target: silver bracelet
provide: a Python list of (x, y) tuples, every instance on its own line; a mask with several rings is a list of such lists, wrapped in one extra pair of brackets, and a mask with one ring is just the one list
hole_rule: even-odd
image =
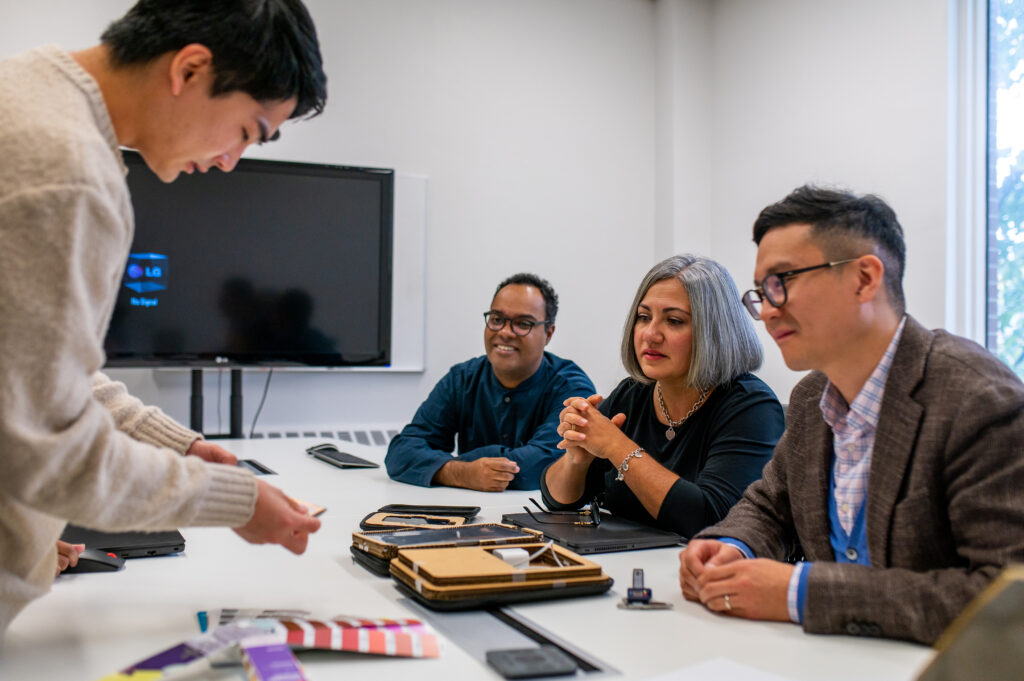
[(620, 481), (624, 480), (624, 473), (629, 470), (629, 461), (633, 458), (642, 458), (643, 454), (645, 450), (641, 447), (639, 447), (630, 453), (622, 460), (618, 466), (618, 473), (615, 480)]

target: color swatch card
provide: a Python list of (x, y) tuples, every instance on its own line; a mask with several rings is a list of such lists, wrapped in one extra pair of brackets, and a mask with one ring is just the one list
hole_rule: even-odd
[(438, 636), (429, 626), (416, 619), (404, 618), (391, 619), (385, 618), (372, 619), (342, 615), (320, 618), (312, 617), (308, 610), (266, 609), (224, 608), (196, 613), (201, 630), (231, 624), (262, 628), (269, 633), (274, 633), (284, 642), (296, 649), (321, 649), (400, 657), (439, 657)]
[(266, 631), (263, 627), (252, 626), (247, 619), (220, 627), (196, 637), (170, 647), (131, 665), (117, 673), (105, 677), (100, 681), (148, 681), (161, 678), (194, 665), (207, 662), (207, 658), (237, 646), (243, 640), (257, 636), (265, 636)]
[(257, 619), (287, 617), (307, 618), (311, 615), (310, 611), (298, 609), (282, 609), (278, 608), (270, 609), (246, 608), (225, 608), (213, 610), (197, 612), (197, 619), (201, 633), (205, 633), (209, 628), (222, 626), (242, 619)]
[(218, 661), (232, 653), (240, 658), (250, 681), (308, 681), (292, 650), (297, 649), (333, 650), (394, 657), (435, 658), (440, 656), (438, 636), (430, 627), (416, 619), (371, 619), (341, 616), (324, 619), (309, 618), (303, 611), (257, 611), (285, 613), (303, 612), (302, 616), (281, 615), (248, 619), (234, 619), (238, 615), (251, 614), (254, 610), (225, 609), (199, 613), (200, 626), (208, 629), (201, 635), (165, 649), (99, 681), (152, 681), (169, 678), (199, 665)]
[(344, 651), (386, 656), (423, 658), (436, 658), (440, 655), (437, 635), (430, 627), (415, 619), (366, 619), (350, 617), (336, 617), (325, 620), (281, 617), (281, 618), (252, 621), (271, 627), (275, 633), (282, 633), (287, 644), (296, 649), (320, 649)]
[(273, 641), (277, 637), (271, 636), (246, 639), (241, 645), (241, 653), (242, 663), (248, 681), (308, 681), (302, 668), (292, 651), (286, 644)]

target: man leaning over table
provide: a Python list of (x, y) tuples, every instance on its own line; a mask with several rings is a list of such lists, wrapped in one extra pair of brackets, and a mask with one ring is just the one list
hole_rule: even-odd
[(792, 391), (785, 432), (759, 482), (754, 482), (724, 520), (702, 532), (681, 554), (680, 580), (684, 595), (716, 612), (747, 618), (798, 622), (808, 632), (878, 636), (930, 643), (1007, 562), (1024, 560), (1024, 384), (996, 358), (972, 342), (941, 330), (929, 331), (905, 312), (902, 285), (905, 251), (902, 230), (892, 209), (877, 197), (805, 186), (762, 211), (754, 225), (757, 287), (743, 296), (752, 315), (762, 320), (792, 370), (812, 370)]
[(162, 181), (170, 182), (181, 172), (230, 171), (249, 144), (274, 139), (283, 121), (321, 111), (326, 100), (326, 80), (313, 22), (300, 0), (245, 1), (142, 0), (104, 32), (99, 45), (71, 53), (51, 45), (0, 61), (0, 317), (0, 638), (12, 618), (31, 600), (48, 590), (58, 569), (77, 562), (78, 548), (56, 542), (67, 521), (102, 530), (167, 529), (188, 525), (228, 525), (250, 543), (278, 543), (299, 554), (320, 524), (274, 487), (233, 466), (234, 456), (136, 399), (100, 372), (104, 359), (102, 345), (132, 239), (133, 219), (120, 146), (134, 147)]
[[(395, 480), (423, 486), (441, 485), (493, 492), (513, 489), (538, 489), (541, 472), (562, 453), (555, 447), (561, 439), (556, 430), (563, 401), (575, 395), (595, 393), (592, 382), (576, 364), (544, 351), (554, 332), (559, 299), (549, 282), (533, 274), (519, 273), (500, 282), (484, 318), (485, 355), (454, 366), (438, 383), (411, 421), (389, 445), (385, 461), (388, 473)], [(458, 455), (451, 457), (458, 437)]]

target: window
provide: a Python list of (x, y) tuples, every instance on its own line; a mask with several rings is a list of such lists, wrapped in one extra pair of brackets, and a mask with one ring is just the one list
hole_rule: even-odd
[(987, 322), (986, 335), (987, 347), (1024, 379), (1024, 2), (1020, 0), (989, 0), (987, 178)]

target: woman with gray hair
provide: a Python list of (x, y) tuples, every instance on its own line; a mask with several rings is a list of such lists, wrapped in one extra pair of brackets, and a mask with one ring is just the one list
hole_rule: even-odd
[(544, 503), (552, 510), (574, 510), (596, 499), (601, 506), (618, 515), (676, 532), (687, 538), (723, 518), (749, 484), (758, 479), (785, 427), (781, 405), (769, 387), (751, 373), (762, 365), (762, 349), (730, 274), (718, 263), (699, 256), (679, 254), (656, 264), (642, 281), (625, 322), (620, 356), (628, 375), (605, 400), (599, 395), (566, 399), (558, 430), (566, 453), (546, 469), (540, 480)]

